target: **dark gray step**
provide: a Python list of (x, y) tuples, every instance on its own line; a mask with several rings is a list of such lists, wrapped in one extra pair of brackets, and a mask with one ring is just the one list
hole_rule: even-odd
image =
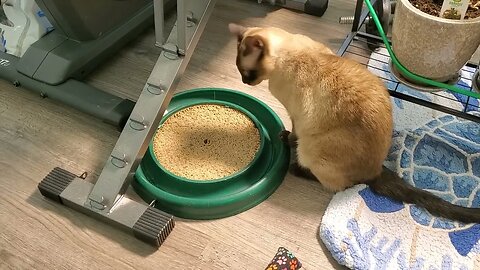
[(77, 176), (70, 172), (58, 167), (56, 167), (39, 183), (38, 188), (42, 195), (48, 198), (61, 203), (60, 195), (65, 189)]
[(133, 227), (134, 235), (139, 239), (152, 245), (157, 247), (161, 246), (173, 229), (175, 225), (174, 218), (173, 216), (152, 207), (148, 207), (142, 215), (138, 220)]

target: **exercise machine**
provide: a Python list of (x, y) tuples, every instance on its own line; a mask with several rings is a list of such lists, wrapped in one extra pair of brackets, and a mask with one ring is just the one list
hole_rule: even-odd
[[(17, 53), (0, 51), (0, 78), (10, 82), (17, 87), (21, 86), (38, 93), (43, 97), (48, 97), (96, 117), (121, 129), (125, 124), (135, 105), (133, 101), (120, 98), (81, 81), (101, 63), (114, 54), (127, 43), (137, 37), (141, 31), (153, 25), (154, 19), (154, 9), (152, 0), (105, 0), (101, 1), (91, 0), (34, 0), (2, 0), (2, 8), (7, 17), (0, 21), (0, 31), (16, 31), (21, 30), (22, 25), (13, 25), (12, 21), (8, 19), (9, 15), (20, 24), (29, 25), (34, 22), (33, 18), (25, 15), (29, 11), (47, 19), (53, 29), (47, 29), (47, 33), (32, 44), (24, 51)], [(172, 10), (176, 2), (172, 0), (166, 0), (164, 4), (166, 11)], [(25, 31), (18, 34), (28, 37), (32, 32)], [(35, 3), (39, 8), (35, 9)]]

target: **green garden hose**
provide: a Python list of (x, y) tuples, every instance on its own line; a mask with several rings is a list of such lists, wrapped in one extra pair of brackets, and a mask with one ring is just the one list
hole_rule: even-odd
[(394, 65), (407, 77), (414, 80), (433, 86), (446, 89), (460, 94), (475, 98), (480, 99), (480, 94), (472, 91), (468, 91), (455, 86), (435, 81), (418, 75), (411, 72), (407, 69), (399, 62), (394, 53), (391, 47), (377, 15), (372, 5), (369, 0), (364, 0), (367, 7), (372, 17), (380, 35), (385, 45)]

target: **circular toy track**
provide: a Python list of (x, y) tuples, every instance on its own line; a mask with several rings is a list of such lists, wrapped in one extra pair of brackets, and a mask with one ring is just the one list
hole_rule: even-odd
[(261, 140), (259, 149), (255, 157), (248, 166), (239, 172), (224, 178), (206, 181), (196, 181), (177, 176), (167, 171), (158, 161), (154, 154), (152, 141), (136, 172), (132, 185), (137, 193), (147, 202), (155, 201), (155, 207), (180, 218), (193, 219), (213, 219), (231, 216), (252, 208), (268, 198), (281, 184), (288, 170), (290, 155), (290, 149), (280, 139), (278, 135), (284, 128), (280, 119), (268, 106), (259, 100), (244, 93), (227, 89), (209, 88), (204, 88), (181, 92), (173, 97), (163, 118), (160, 125), (173, 114), (187, 107), (203, 104), (217, 104), (227, 106), (239, 110), (248, 116), (256, 125), (259, 131)]

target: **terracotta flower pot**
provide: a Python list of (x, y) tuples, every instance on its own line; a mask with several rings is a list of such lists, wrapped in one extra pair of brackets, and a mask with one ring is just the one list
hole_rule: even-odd
[(392, 28), (392, 46), (395, 54), (402, 65), (412, 72), (425, 77), (441, 82), (445, 82), (455, 77), (457, 73), (471, 58), (480, 44), (480, 18), (471, 19), (462, 21), (445, 19), (433, 16), (425, 13), (417, 9), (407, 0), (397, 0), (395, 15)]

